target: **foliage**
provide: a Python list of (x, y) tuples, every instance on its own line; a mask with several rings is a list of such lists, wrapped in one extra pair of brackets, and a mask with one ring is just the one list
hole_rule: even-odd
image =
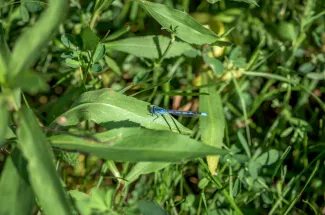
[[(178, 0), (98, 0), (0, 1), (0, 214), (224, 214), (321, 214), (324, 209), (324, 121), (325, 21), (325, 6), (322, 1), (308, 0), (302, 2), (297, 0), (204, 0), (200, 1)], [(206, 112), (208, 116), (186, 118), (182, 116), (155, 115), (150, 112), (153, 105), (165, 108)]]

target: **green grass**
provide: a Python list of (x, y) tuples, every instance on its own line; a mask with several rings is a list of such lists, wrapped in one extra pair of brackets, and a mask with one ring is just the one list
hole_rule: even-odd
[[(324, 209), (324, 126), (325, 16), (325, 5), (319, 0), (276, 0), (209, 1), (169, 0), (152, 1), (130, 0), (98, 0), (0, 1), (0, 214), (138, 214), (205, 215), (266, 214), (321, 214)], [(149, 111), (151, 105), (172, 109), (190, 110), (208, 112), (208, 117), (173, 117), (169, 115), (154, 116)]]

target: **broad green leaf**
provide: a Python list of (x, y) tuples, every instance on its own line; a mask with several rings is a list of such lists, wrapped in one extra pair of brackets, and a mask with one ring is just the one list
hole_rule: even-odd
[(39, 92), (44, 92), (48, 90), (50, 88), (49, 87), (45, 81), (41, 76), (36, 73), (29, 70), (25, 70), (27, 71), (24, 71), (19, 75), (9, 79), (9, 86), (12, 88), (19, 88), (22, 90), (31, 94), (35, 94)]
[(136, 180), (137, 180), (140, 175), (145, 174), (149, 174), (160, 170), (164, 168), (170, 164), (171, 163), (159, 162), (140, 162), (133, 166), (132, 168), (125, 178), (124, 179), (128, 182), (126, 183), (131, 183)]
[(7, 108), (8, 104), (1, 98), (0, 99), (0, 132), (0, 148), (1, 148), (4, 142), (7, 130), (9, 119), (9, 113)]
[[(201, 137), (204, 144), (213, 146), (217, 148), (221, 148), (223, 142), (225, 123), (225, 119), (223, 111), (222, 100), (218, 92), (215, 87), (211, 86), (212, 87), (202, 88), (200, 89), (200, 93), (207, 93), (210, 95), (204, 95), (200, 96), (200, 111), (205, 112), (209, 115), (206, 117), (200, 117), (200, 131), (202, 135)], [(216, 169), (218, 165), (219, 160), (219, 156), (208, 156), (207, 159), (208, 164), (211, 174), (215, 174)], [(209, 76), (205, 73), (200, 77), (202, 78), (201, 83), (203, 85), (210, 84)]]
[(133, 162), (146, 161), (176, 162), (208, 155), (225, 155), (229, 153), (227, 151), (203, 144), (186, 136), (167, 131), (160, 131), (141, 128), (122, 128), (118, 129), (113, 129), (102, 133), (98, 133), (93, 136), (93, 138), (79, 137), (68, 135), (58, 135), (50, 137), (53, 146), (59, 148), (87, 153), (109, 160)]
[(267, 152), (263, 153), (261, 156), (256, 159), (256, 162), (260, 163), (262, 165), (271, 165), (276, 162), (279, 158), (279, 152), (277, 150), (273, 149), (272, 149)]
[(214, 32), (207, 28), (202, 25), (197, 21), (189, 15), (183, 12), (161, 4), (154, 3), (147, 1), (140, 0), (138, 1), (147, 12), (161, 25), (165, 28), (169, 29), (170, 27), (177, 28), (175, 35), (186, 42), (192, 44), (202, 45), (203, 44), (211, 44), (218, 40), (219, 38)]
[(28, 70), (36, 61), (41, 54), (42, 47), (45, 47), (50, 40), (53, 36), (55, 31), (65, 16), (68, 8), (68, 2), (65, 0), (50, 0), (49, 5), (35, 24), (31, 27), (22, 33), (15, 44), (13, 52), (8, 71), (10, 71), (9, 76), (18, 76), (22, 72)]
[(294, 24), (290, 22), (283, 22), (285, 21), (281, 22), (277, 25), (276, 26), (276, 31), (280, 36), (281, 38), (292, 41), (296, 39), (298, 35), (297, 29), (296, 28)]
[(49, 215), (53, 214), (68, 214), (66, 215), (74, 214), (71, 205), (69, 205), (69, 199), (62, 186), (53, 162), (53, 156), (51, 152), (50, 146), (45, 136), (41, 130), (31, 110), (23, 107), (17, 114), (17, 120), (19, 125), (17, 129), (18, 145), (23, 155), (28, 163), (27, 168), (30, 183), (35, 195), (38, 200), (39, 204), (44, 212)]
[(98, 36), (92, 31), (90, 27), (87, 27), (83, 29), (80, 36), (81, 36), (82, 42), (82, 49), (86, 51), (92, 51), (96, 49), (100, 40)]
[(2, 23), (0, 23), (0, 60), (0, 84), (5, 82), (6, 76), (7, 74), (8, 62), (10, 62), (10, 56), (11, 54), (7, 44), (5, 40), (5, 36), (4, 31), (2, 25)]
[(138, 206), (141, 212), (141, 214), (146, 215), (153, 215), (151, 214), (160, 215), (168, 215), (168, 213), (160, 206), (151, 201), (144, 200), (140, 200), (138, 203)]
[(83, 94), (76, 100), (71, 109), (60, 116), (65, 118), (66, 122), (65, 126), (70, 126), (75, 125), (85, 120), (91, 120), (107, 128), (118, 127), (136, 127), (140, 126), (151, 129), (166, 130), (170, 130), (184, 134), (191, 134), (192, 131), (180, 124), (179, 122), (169, 115), (152, 115), (149, 110), (150, 108), (149, 103), (106, 89), (99, 89), (101, 90), (90, 91)]
[[(106, 48), (108, 49), (125, 52), (134, 55), (138, 57), (143, 57), (153, 59), (157, 59), (162, 56), (168, 45), (170, 41), (170, 38), (163, 36), (146, 36), (144, 37), (133, 37), (129, 38), (106, 43)], [(170, 58), (179, 56), (187, 52), (196, 51), (193, 47), (186, 43), (182, 42), (175, 41), (172, 45), (170, 49), (169, 49), (165, 58)]]
[(16, 147), (11, 154), (6, 160), (6, 162), (0, 178), (0, 215), (32, 214), (35, 204), (35, 198), (32, 190), (30, 186), (29, 176), (27, 171), (27, 167), (28, 163)]

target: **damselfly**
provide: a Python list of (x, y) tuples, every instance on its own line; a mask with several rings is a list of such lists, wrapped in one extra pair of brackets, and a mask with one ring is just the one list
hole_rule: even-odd
[(168, 113), (173, 115), (184, 116), (190, 117), (195, 116), (208, 116), (208, 114), (204, 112), (199, 112), (185, 111), (171, 110), (158, 107), (152, 106), (151, 109), (151, 113), (154, 114), (166, 114)]

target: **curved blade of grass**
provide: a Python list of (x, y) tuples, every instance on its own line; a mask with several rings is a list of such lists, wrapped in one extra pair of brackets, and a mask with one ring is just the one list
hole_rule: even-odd
[[(106, 48), (113, 50), (120, 51), (132, 54), (138, 57), (143, 57), (152, 59), (156, 59), (160, 58), (166, 49), (170, 41), (170, 38), (163, 36), (146, 36), (144, 37), (133, 37), (116, 41), (104, 43)], [(179, 56), (187, 52), (191, 51), (196, 52), (196, 50), (190, 45), (186, 43), (182, 42), (175, 41), (168, 51), (164, 58), (170, 58)]]
[(228, 151), (212, 147), (201, 143), (184, 135), (177, 134), (167, 131), (159, 131), (140, 128), (121, 128), (119, 129), (114, 129), (94, 135), (92, 139), (86, 138), (82, 138), (70, 135), (58, 135), (50, 137), (53, 146), (64, 149), (88, 153), (108, 160), (132, 162), (147, 161), (176, 162), (208, 155), (224, 155), (228, 154)]
[[(202, 135), (202, 140), (205, 144), (213, 146), (217, 148), (221, 148), (223, 142), (225, 123), (225, 119), (223, 111), (222, 101), (220, 96), (217, 90), (212, 86), (200, 89), (200, 93), (207, 93), (210, 95), (200, 95), (200, 112), (208, 112), (208, 117), (200, 117), (200, 131)], [(219, 158), (218, 156), (208, 156), (207, 159), (209, 169), (212, 175), (214, 175), (218, 166)], [(211, 84), (209, 80), (208, 76), (205, 72), (202, 76), (202, 85)]]
[(32, 189), (31, 189), (27, 171), (27, 167), (28, 163), (23, 157), (19, 150), (16, 148), (7, 159), (3, 170), (0, 179), (0, 214), (7, 215), (28, 214), (32, 214), (35, 204), (35, 198)]
[(72, 209), (69, 204), (69, 200), (67, 195), (62, 187), (60, 180), (54, 166), (52, 152), (51, 154), (50, 146), (48, 142), (37, 123), (33, 114), (28, 108), (22, 108), (20, 112), (18, 112), (17, 117), (19, 124), (17, 131), (18, 141), (18, 145), (27, 162), (28, 162), (27, 169), (31, 186), (38, 201), (44, 212), (49, 215), (62, 214), (68, 214), (66, 215), (74, 214)]
[(111, 128), (113, 124), (120, 126), (135, 127), (142, 126), (150, 129), (165, 130), (170, 130), (176, 132), (180, 132), (184, 134), (191, 134), (192, 131), (182, 125), (169, 115), (162, 115), (152, 116), (148, 108), (150, 108), (150, 104), (134, 98), (106, 89), (100, 89), (102, 90), (91, 91), (84, 93), (75, 102), (71, 109), (60, 116), (65, 118), (67, 122), (66, 122), (65, 126), (75, 125), (84, 120), (91, 120), (107, 128)]
[(183, 12), (161, 4), (153, 3), (148, 1), (138, 0), (141, 5), (157, 22), (165, 28), (169, 29), (171, 27), (178, 27), (175, 35), (186, 42), (192, 44), (196, 44), (200, 45), (205, 44), (211, 44), (218, 40), (219, 38), (214, 32), (207, 28), (206, 28), (193, 18), (189, 15)]
[(289, 79), (285, 77), (278, 75), (275, 74), (261, 73), (249, 71), (246, 71), (242, 73), (249, 76), (261, 77), (268, 78), (268, 79), (272, 79), (289, 83), (297, 86), (303, 89), (304, 90), (317, 101), (321, 108), (325, 111), (325, 105), (322, 100), (313, 93), (307, 88), (300, 84), (296, 83), (296, 82)]

